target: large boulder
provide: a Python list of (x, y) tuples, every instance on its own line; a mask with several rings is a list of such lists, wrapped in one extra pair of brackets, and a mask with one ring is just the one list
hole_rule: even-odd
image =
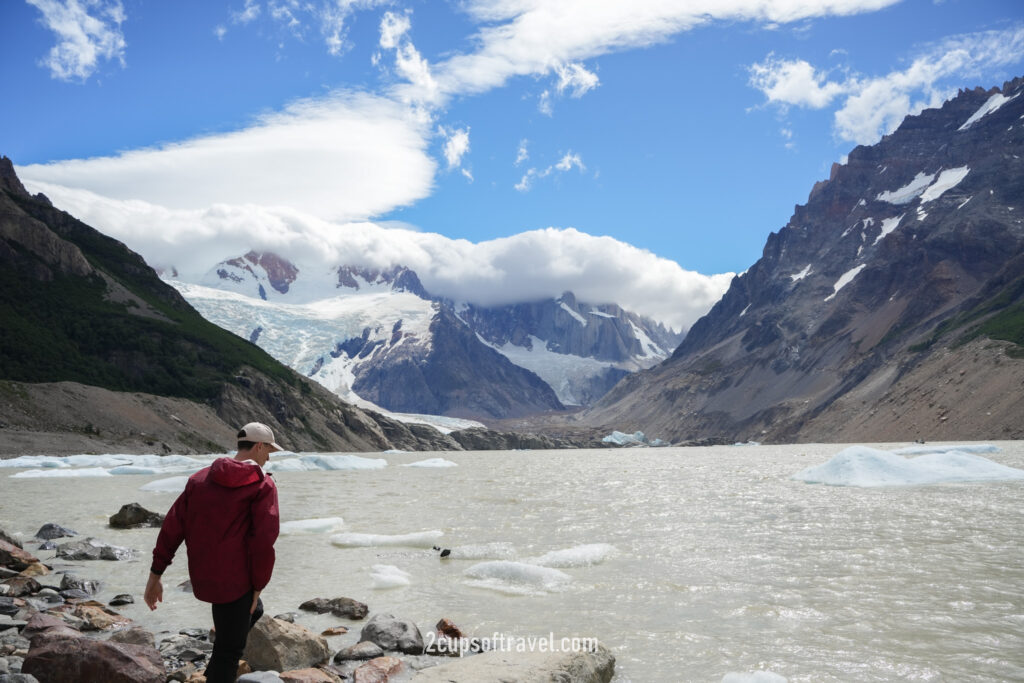
[(30, 566), (38, 563), (39, 559), (34, 556), (20, 547), (6, 541), (0, 539), (0, 565), (19, 572)]
[(359, 642), (369, 641), (376, 644), (386, 651), (398, 651), (408, 654), (422, 654), (424, 650), (424, 643), (422, 635), (419, 629), (413, 622), (399, 619), (390, 614), (376, 614), (362, 629)]
[(308, 668), (327, 662), (330, 656), (330, 651), (326, 639), (298, 624), (293, 624), (264, 615), (255, 624), (249, 634), (243, 657), (254, 670), (264, 670), (285, 671)]
[(557, 681), (561, 683), (609, 683), (614, 673), (614, 657), (608, 649), (599, 644), (591, 650), (556, 652), (515, 652), (508, 650), (494, 650), (469, 657), (456, 659), (422, 671), (415, 678), (416, 683), (504, 683), (510, 681), (526, 682)]
[(120, 561), (133, 559), (134, 553), (132, 549), (110, 545), (92, 537), (79, 541), (71, 542), (59, 545), (56, 549), (58, 558), (71, 561), (100, 560)]
[(0, 595), (15, 598), (30, 595), (37, 593), (41, 590), (41, 586), (34, 578), (26, 576), (17, 576), (0, 581)]
[(80, 683), (84, 681), (102, 681), (106, 683), (165, 683), (166, 673), (159, 652), (153, 647), (89, 639), (60, 623), (36, 623), (33, 629), (34, 616), (26, 630), (33, 633), (30, 648), (22, 666), (22, 673), (29, 674), (46, 683)]
[(130, 503), (122, 506), (119, 511), (109, 518), (109, 527), (124, 529), (146, 527), (159, 527), (162, 525), (165, 515), (147, 510), (137, 503)]

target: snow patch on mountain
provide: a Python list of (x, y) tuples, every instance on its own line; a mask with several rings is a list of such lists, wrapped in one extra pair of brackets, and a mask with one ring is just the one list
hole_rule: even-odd
[(943, 170), (935, 181), (921, 194), (921, 203), (929, 202), (939, 198), (943, 194), (954, 187), (967, 177), (970, 170), (969, 167), (962, 167)]
[(833, 287), (834, 290), (832, 294), (826, 297), (824, 301), (828, 301), (834, 298), (838, 292), (852, 281), (861, 271), (865, 266), (865, 264), (861, 264), (844, 273), (834, 284)]
[(896, 190), (879, 193), (876, 198), (877, 200), (892, 204), (899, 205), (909, 203), (922, 194), (935, 178), (935, 174), (927, 174), (920, 171), (910, 183)]
[(1007, 97), (1001, 93), (996, 93), (989, 98), (981, 107), (958, 128), (958, 132), (968, 129), (983, 117), (996, 111), (1008, 102), (1016, 98), (1020, 93)]

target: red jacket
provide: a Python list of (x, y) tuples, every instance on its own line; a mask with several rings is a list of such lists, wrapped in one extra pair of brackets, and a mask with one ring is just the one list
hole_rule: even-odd
[(251, 590), (262, 590), (270, 580), (275, 560), (274, 544), (279, 532), (279, 512), (276, 486), (257, 464), (223, 457), (190, 477), (183, 492), (173, 504), (164, 521), (153, 554), (152, 571), (159, 575), (171, 564), (174, 554), (184, 539), (187, 549), (189, 574), (194, 595), (201, 600), (213, 603), (233, 602)]

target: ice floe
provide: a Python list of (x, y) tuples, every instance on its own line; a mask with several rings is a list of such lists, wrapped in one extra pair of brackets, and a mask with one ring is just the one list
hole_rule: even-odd
[(112, 476), (108, 470), (98, 467), (93, 468), (63, 469), (39, 469), (29, 470), (10, 475), (10, 478), (68, 478), (91, 477), (105, 477)]
[(605, 543), (581, 545), (561, 550), (552, 551), (530, 561), (533, 564), (551, 568), (566, 568), (590, 566), (600, 564), (616, 552), (615, 546)]
[(870, 487), (893, 486), (909, 486), (948, 483), (1024, 480), (1024, 470), (1005, 466), (956, 447), (943, 447), (941, 451), (932, 450), (911, 459), (894, 452), (862, 446), (854, 446), (845, 449), (826, 463), (805, 469), (792, 476), (795, 480), (838, 486)]
[(609, 443), (613, 443), (622, 446), (638, 446), (643, 445), (656, 447), (669, 445), (668, 443), (660, 439), (649, 440), (647, 436), (641, 431), (630, 434), (625, 433), (615, 430), (610, 435), (603, 437), (602, 442)]
[(317, 518), (287, 521), (280, 524), (280, 534), (286, 534), (315, 533), (325, 533), (337, 531), (344, 525), (344, 520), (340, 517), (329, 517), (325, 518)]
[(377, 564), (372, 566), (371, 575), (372, 587), (375, 589), (387, 589), (407, 586), (411, 584), (411, 575), (408, 573), (392, 565)]
[(429, 530), (427, 531), (395, 535), (373, 534), (348, 532), (332, 536), (330, 540), (332, 544), (341, 547), (389, 547), (398, 546), (431, 548), (436, 540), (443, 536), (443, 532), (439, 530)]
[(452, 548), (450, 554), (450, 559), (481, 560), (489, 559), (498, 560), (509, 560), (514, 559), (516, 555), (516, 551), (513, 545), (509, 543), (499, 542), (492, 542), (490, 543), (465, 545)]
[(406, 464), (402, 465), (404, 467), (432, 468), (441, 468), (458, 467), (457, 463), (438, 457)]
[(515, 561), (495, 560), (476, 564), (466, 569), (464, 573), (468, 578), (473, 579), (468, 585), (514, 594), (525, 594), (558, 591), (571, 582), (572, 578), (567, 574), (556, 569)]
[(272, 472), (295, 472), (325, 470), (367, 470), (382, 469), (387, 467), (387, 460), (376, 458), (368, 458), (352, 455), (333, 455), (309, 454), (294, 457), (272, 460), (266, 465), (265, 470)]
[(188, 480), (187, 476), (176, 476), (152, 481), (140, 487), (139, 491), (170, 493), (180, 493), (184, 490)]

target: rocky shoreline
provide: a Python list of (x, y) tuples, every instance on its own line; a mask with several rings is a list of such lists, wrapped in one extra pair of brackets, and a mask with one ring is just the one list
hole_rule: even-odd
[[(609, 683), (614, 673), (615, 657), (595, 639), (532, 639), (528, 644), (470, 636), (449, 620), (442, 617), (432, 629), (422, 630), (413, 622), (384, 613), (372, 613), (368, 605), (346, 597), (311, 598), (286, 614), (262, 616), (251, 632), (237, 680), (244, 683), (287, 681), (294, 683), (379, 683), (409, 681), (420, 683), (525, 681), (562, 681), (566, 683)], [(155, 634), (114, 610), (136, 600), (128, 593), (119, 594), (104, 604), (94, 598), (101, 586), (98, 580), (79, 577), (57, 562), (122, 561), (131, 557), (133, 551), (90, 538), (78, 538), (78, 533), (57, 524), (45, 524), (30, 541), (37, 546), (31, 551), (18, 538), (0, 529), (0, 683), (78, 683), (82, 681), (129, 683), (201, 682), (216, 633), (193, 626)], [(112, 529), (160, 525), (162, 516), (130, 503), (109, 519)], [(345, 622), (317, 633), (301, 624), (305, 615), (329, 614)], [(326, 639), (360, 627), (359, 642), (334, 651)], [(48, 565), (36, 555), (41, 549), (57, 552)]]

